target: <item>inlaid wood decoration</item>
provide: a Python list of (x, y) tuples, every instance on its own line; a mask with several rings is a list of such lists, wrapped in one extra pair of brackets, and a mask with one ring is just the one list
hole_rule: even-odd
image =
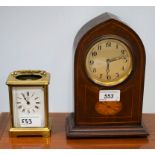
[(75, 110), (67, 119), (66, 124), (67, 137), (71, 138), (86, 137), (146, 137), (148, 134), (143, 125), (142, 120), (142, 108), (144, 84), (145, 62), (145, 52), (143, 44), (138, 35), (128, 26), (121, 21), (115, 16), (110, 13), (105, 13), (91, 20), (80, 29), (75, 38), (74, 45), (75, 56), (74, 63), (74, 88)]

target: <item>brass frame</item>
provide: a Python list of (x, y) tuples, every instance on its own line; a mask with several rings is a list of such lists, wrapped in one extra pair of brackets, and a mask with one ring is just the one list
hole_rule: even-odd
[[(50, 75), (46, 71), (32, 70), (21, 70), (19, 71), (15, 71), (10, 74), (7, 80), (6, 84), (8, 85), (9, 91), (10, 108), (11, 118), (11, 127), (9, 130), (10, 135), (13, 136), (41, 136), (46, 137), (50, 136), (50, 127), (48, 117), (49, 117), (48, 112), (48, 86), (50, 79)], [(14, 123), (13, 116), (14, 115), (13, 110), (13, 99), (12, 88), (15, 87), (26, 87), (24, 86), (29, 87), (41, 87), (41, 85), (44, 89), (44, 106), (45, 112), (44, 110), (45, 116), (45, 127), (41, 128), (37, 127), (21, 128), (23, 127), (19, 128), (14, 127)], [(36, 74), (41, 76), (41, 78), (37, 80), (19, 80), (15, 78), (19, 75), (28, 74), (36, 75)]]

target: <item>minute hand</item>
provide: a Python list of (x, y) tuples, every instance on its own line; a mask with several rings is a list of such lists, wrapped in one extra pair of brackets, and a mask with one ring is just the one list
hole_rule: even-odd
[(22, 95), (24, 99), (27, 103), (29, 106), (30, 103), (26, 98), (24, 94), (22, 92)]
[(118, 60), (127, 58), (124, 56), (120, 56), (118, 57), (114, 57), (116, 58), (109, 59), (109, 62), (117, 61)]
[(24, 99), (24, 101), (25, 99), (27, 103), (27, 100), (24, 94), (22, 92), (22, 95)]

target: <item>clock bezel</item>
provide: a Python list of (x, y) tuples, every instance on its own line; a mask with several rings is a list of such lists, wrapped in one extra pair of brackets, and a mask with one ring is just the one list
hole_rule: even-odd
[[(85, 71), (86, 75), (89, 79), (90, 80), (94, 83), (101, 86), (110, 87), (118, 85), (127, 80), (131, 73), (132, 73), (133, 67), (133, 59), (132, 52), (129, 46), (126, 41), (122, 38), (116, 35), (104, 35), (95, 39), (90, 43), (86, 49), (86, 54), (84, 59), (85, 65)], [(89, 55), (90, 50), (94, 45), (103, 40), (109, 40), (107, 39), (112, 39), (120, 42), (128, 49), (130, 56), (131, 62), (129, 70), (127, 71), (125, 75), (117, 80), (110, 82), (102, 82), (96, 79), (93, 79), (93, 75), (92, 77), (91, 75), (87, 70), (88, 66), (89, 67), (86, 60), (87, 58), (88, 53)]]

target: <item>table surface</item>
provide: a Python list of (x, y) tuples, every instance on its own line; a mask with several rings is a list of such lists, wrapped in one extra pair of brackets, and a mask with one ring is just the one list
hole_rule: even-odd
[(65, 127), (65, 120), (68, 115), (68, 113), (50, 113), (49, 116), (51, 122), (52, 120), (52, 132), (51, 137), (47, 138), (41, 137), (9, 137), (9, 135), (8, 131), (10, 127), (10, 117), (9, 113), (1, 113), (0, 116), (0, 148), (25, 148), (25, 149), (29, 148), (33, 149), (38, 148), (51, 148), (55, 149), (68, 148), (86, 148), (90, 149), (95, 148), (116, 148), (114, 149), (121, 148), (135, 148), (133, 149), (140, 148), (155, 148), (155, 124), (154, 122), (155, 118), (155, 114), (143, 114), (143, 121), (150, 135), (146, 138), (112, 138), (92, 139), (68, 139), (66, 138)]

